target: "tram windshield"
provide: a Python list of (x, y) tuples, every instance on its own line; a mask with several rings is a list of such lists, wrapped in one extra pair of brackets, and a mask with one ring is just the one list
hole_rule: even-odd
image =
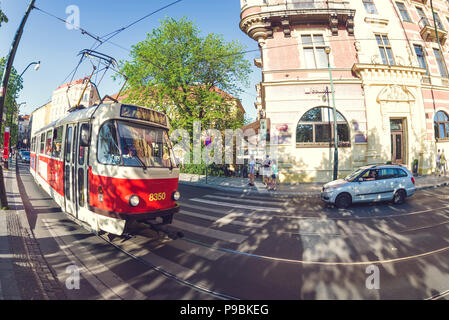
[(172, 168), (176, 166), (167, 130), (123, 121), (111, 121), (103, 125), (99, 133), (98, 146), (98, 159), (100, 163), (111, 165), (120, 165), (134, 167), (141, 167)]

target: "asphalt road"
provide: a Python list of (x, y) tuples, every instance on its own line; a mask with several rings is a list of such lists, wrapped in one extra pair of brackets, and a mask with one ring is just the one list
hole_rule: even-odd
[[(185, 186), (179, 186), (182, 196), (180, 213), (176, 217), (173, 224), (156, 231), (143, 224), (136, 225), (131, 238), (102, 238), (89, 232), (69, 219), (62, 213), (57, 205), (34, 181), (25, 166), (19, 164), (19, 184), (30, 224), (47, 261), (56, 274), (68, 297), (72, 299), (155, 299), (159, 300), (226, 299), (260, 300), (337, 299), (409, 299), (448, 298), (449, 285), (449, 188), (421, 191), (400, 207), (385, 203), (356, 205), (345, 211), (326, 206), (317, 198), (279, 199), (239, 194)], [(80, 272), (81, 281), (79, 290), (70, 290), (65, 287), (70, 273), (69, 266), (76, 266)], [(181, 231), (185, 237), (179, 237)]]

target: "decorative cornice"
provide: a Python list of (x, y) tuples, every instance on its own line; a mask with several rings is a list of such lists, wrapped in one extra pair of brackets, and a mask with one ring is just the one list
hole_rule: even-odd
[(374, 64), (354, 64), (352, 71), (366, 84), (387, 84), (408, 85), (417, 86), (421, 85), (422, 76), (426, 73), (426, 70), (421, 68), (410, 66), (394, 66)]

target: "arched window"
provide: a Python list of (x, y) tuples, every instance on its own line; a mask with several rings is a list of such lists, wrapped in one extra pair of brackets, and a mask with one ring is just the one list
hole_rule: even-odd
[(439, 111), (435, 116), (434, 122), (435, 134), (436, 139), (448, 139), (449, 141), (449, 116), (443, 111)]
[[(310, 110), (306, 113), (304, 115), (298, 123), (296, 141), (298, 147), (315, 146), (327, 146), (332, 147), (334, 144), (334, 124), (333, 109), (326, 107), (318, 107)], [(337, 110), (337, 127), (339, 146), (342, 147), (350, 147), (351, 145), (350, 141), (349, 126), (344, 117)]]

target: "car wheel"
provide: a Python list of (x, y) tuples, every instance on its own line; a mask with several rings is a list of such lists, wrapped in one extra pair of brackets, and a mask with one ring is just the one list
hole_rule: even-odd
[(395, 194), (393, 199), (393, 203), (396, 205), (399, 205), (404, 203), (406, 198), (406, 194), (404, 190), (398, 190)]
[(336, 199), (335, 204), (338, 208), (342, 208), (344, 209), (348, 208), (351, 204), (352, 203), (352, 199), (350, 195), (348, 194), (340, 194)]

